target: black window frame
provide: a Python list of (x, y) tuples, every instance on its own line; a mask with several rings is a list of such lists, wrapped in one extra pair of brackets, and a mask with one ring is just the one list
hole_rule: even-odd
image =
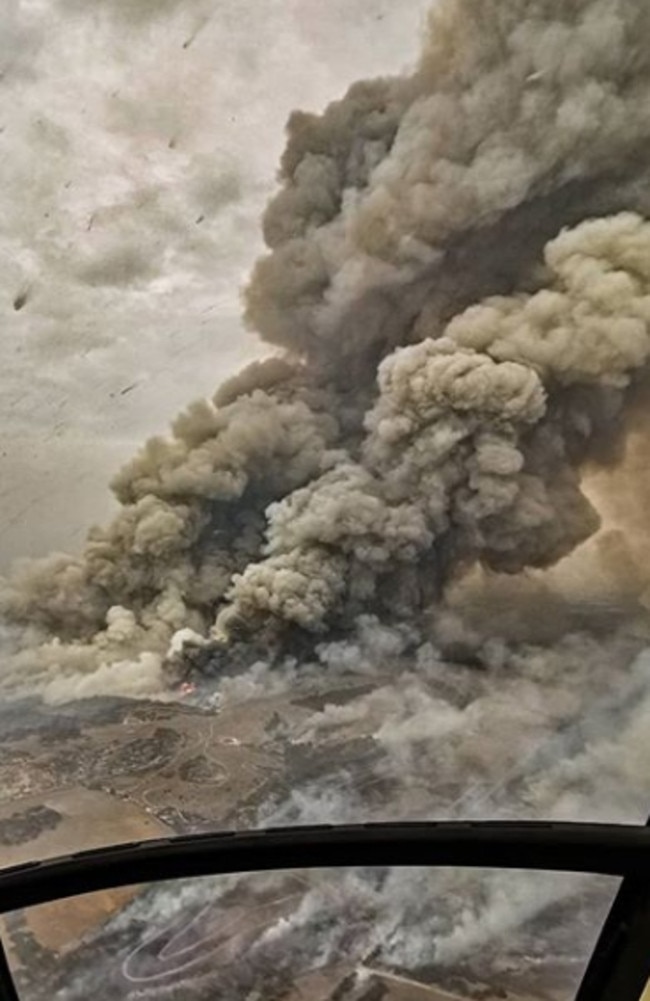
[[(636, 825), (510, 821), (443, 821), (350, 825), (327, 825), (187, 835), (122, 844), (0, 869), (0, 914), (93, 892), (131, 885), (203, 876), (275, 870), (380, 866), (403, 867), (415, 866), (514, 869), (595, 874), (622, 877), (621, 886), (602, 929), (575, 1001), (639, 1001), (650, 978), (650, 827)], [(20, 1000), (0, 941), (0, 1001)]]

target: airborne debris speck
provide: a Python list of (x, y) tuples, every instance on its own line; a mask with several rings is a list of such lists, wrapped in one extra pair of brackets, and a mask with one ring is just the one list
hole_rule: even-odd
[(25, 289), (16, 296), (13, 301), (13, 307), (16, 312), (22, 310), (28, 301), (29, 297), (29, 289)]

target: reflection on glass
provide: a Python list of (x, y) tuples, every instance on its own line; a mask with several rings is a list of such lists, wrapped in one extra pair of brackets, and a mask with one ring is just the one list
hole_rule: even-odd
[(516, 871), (445, 869), (379, 869), (375, 868), (279, 872), (210, 877), (93, 894), (9, 915), (4, 924), (10, 961), (22, 1001), (87, 1001), (130, 1001), (152, 999), (271, 1001), (325, 998), (341, 1001), (427, 1001), (506, 998), (570, 1001), (574, 995), (619, 881), (600, 877)]

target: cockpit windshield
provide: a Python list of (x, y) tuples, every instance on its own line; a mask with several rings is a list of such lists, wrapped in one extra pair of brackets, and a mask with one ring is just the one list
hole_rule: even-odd
[[(2, 869), (95, 849), (193, 835), (326, 825), (493, 821), (643, 825), (650, 811), (650, 185), (650, 6), (643, 0), (93, 0), (4, 0), (0, 7), (0, 742), (0, 887)], [(562, 876), (547, 870), (391, 865), (320, 870), (297, 857), (289, 875), (206, 872), (110, 886), (6, 910), (0, 935), (22, 999), (132, 998), (325, 999), (570, 1001), (626, 871)], [(240, 975), (239, 953), (262, 957)]]

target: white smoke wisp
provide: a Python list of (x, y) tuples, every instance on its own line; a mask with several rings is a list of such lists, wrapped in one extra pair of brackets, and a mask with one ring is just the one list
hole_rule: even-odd
[[(578, 633), (549, 648), (519, 647), (488, 673), (443, 662), (427, 643), (407, 659), (393, 658), (390, 672), (370, 691), (343, 704), (328, 703), (285, 734), (292, 752), (318, 748), (324, 763), (338, 747), (338, 764), (300, 781), (286, 793), (263, 804), (256, 821), (263, 826), (420, 820), (443, 816), (461, 819), (542, 819), (639, 823), (647, 810), (648, 714), (650, 710), (650, 660), (645, 650), (630, 664), (629, 638), (620, 636), (603, 643)], [(543, 962), (554, 952), (549, 943), (555, 931), (565, 937), (554, 962), (568, 964), (576, 977), (593, 944), (593, 936), (609, 907), (616, 882), (549, 873), (452, 871), (431, 869), (410, 873), (401, 869), (388, 872), (377, 888), (370, 873), (362, 873), (358, 890), (339, 873), (337, 880), (336, 927), (354, 925), (354, 914), (366, 925), (355, 956), (376, 951), (380, 968), (421, 971), (435, 982), (461, 969), (471, 982), (502, 975), (492, 961), (498, 956), (520, 972), (529, 990), (531, 947)], [(338, 938), (321, 924), (318, 941), (322, 955), (337, 956)], [(298, 930), (287, 920), (278, 930), (289, 952)], [(291, 919), (322, 905), (321, 895), (312, 895)], [(327, 651), (329, 667), (336, 665), (336, 652)]]
[[(352, 976), (361, 982), (379, 971), (414, 970), (436, 985), (459, 969), (477, 985), (505, 967), (524, 975), (538, 936), (548, 933), (564, 904), (575, 908), (580, 900), (606, 888), (590, 886), (586, 877), (512, 872), (505, 881), (502, 874), (479, 870), (386, 869), (368, 868), (331, 871), (292, 871), (280, 874), (253, 874), (182, 882), (172, 887), (151, 887), (108, 921), (99, 934), (101, 972), (123, 998), (210, 996), (219, 988), (225, 997), (257, 996), (257, 992), (288, 988), (312, 971), (352, 970)], [(71, 986), (60, 994), (70, 1001), (86, 996), (89, 984), (87, 967), (81, 967)], [(574, 967), (586, 945), (579, 933), (571, 948), (560, 947)], [(113, 953), (106, 950), (106, 941), (115, 943)], [(246, 961), (241, 963), (241, 949), (246, 949)]]
[[(650, 686), (649, 659), (644, 638), (631, 639), (626, 628), (604, 639), (577, 631), (549, 645), (482, 643), (477, 632), (475, 655), (484, 660), (482, 668), (450, 663), (428, 642), (397, 647), (395, 655), (378, 659), (364, 643), (363, 622), (353, 643), (320, 647), (318, 660), (308, 666), (307, 691), (318, 691), (318, 680), (333, 676), (341, 686), (349, 685), (350, 695), (342, 700), (322, 697), (320, 707), (285, 725), (283, 736), (288, 764), (308, 754), (320, 754), (321, 772), (297, 770), (293, 784), (262, 803), (256, 822), (264, 826), (374, 821), (424, 820), (445, 815), (460, 819), (515, 818), (643, 822), (647, 811), (648, 789), (644, 765)], [(236, 678), (236, 687), (219, 686), (225, 702), (247, 690), (259, 694), (260, 666)], [(272, 677), (285, 677), (286, 691), (300, 693), (301, 672), (266, 668)], [(365, 682), (360, 693), (353, 691), (359, 681)]]

